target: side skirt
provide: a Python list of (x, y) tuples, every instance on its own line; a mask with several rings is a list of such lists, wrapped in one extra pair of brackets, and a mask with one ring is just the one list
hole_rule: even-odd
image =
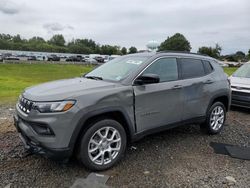
[(190, 119), (183, 121), (170, 124), (158, 127), (143, 131), (143, 132), (138, 133), (134, 134), (132, 138), (132, 142), (138, 141), (139, 140), (148, 135), (154, 134), (159, 132), (171, 129), (176, 127), (192, 124), (199, 124), (205, 122), (206, 118), (205, 116), (201, 116), (203, 117), (198, 117)]

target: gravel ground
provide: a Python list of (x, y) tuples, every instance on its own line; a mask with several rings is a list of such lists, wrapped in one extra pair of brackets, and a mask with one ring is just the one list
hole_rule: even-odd
[[(181, 127), (146, 137), (138, 142), (134, 143), (128, 148), (127, 153), (123, 160), (115, 167), (102, 173), (111, 176), (107, 184), (113, 187), (221, 187), (250, 187), (250, 161), (246, 161), (232, 158), (228, 156), (215, 154), (209, 145), (210, 141), (250, 147), (250, 111), (238, 109), (229, 112), (228, 117), (224, 131), (220, 135), (210, 136), (200, 133), (198, 126), (193, 125)], [(12, 187), (68, 187), (73, 184), (77, 178), (85, 178), (90, 172), (74, 160), (72, 160), (67, 164), (60, 164), (36, 155), (27, 155), (18, 137), (13, 125), (12, 114), (14, 113), (13, 106), (0, 106), (0, 187), (4, 187), (9, 184)], [(229, 180), (231, 177), (235, 179), (235, 182)]]

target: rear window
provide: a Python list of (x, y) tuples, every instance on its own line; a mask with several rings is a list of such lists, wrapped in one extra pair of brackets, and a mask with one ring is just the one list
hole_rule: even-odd
[(206, 75), (207, 74), (211, 74), (209, 73), (213, 72), (213, 68), (210, 62), (208, 61), (203, 60), (203, 63)]
[(201, 60), (195, 59), (184, 58), (180, 59), (181, 68), (182, 78), (185, 79), (192, 78), (201, 77), (205, 75), (205, 72), (203, 64)]

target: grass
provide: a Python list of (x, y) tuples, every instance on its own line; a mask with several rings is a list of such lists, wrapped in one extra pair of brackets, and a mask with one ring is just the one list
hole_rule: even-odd
[(75, 65), (70, 65), (48, 64), (0, 64), (0, 103), (11, 103), (15, 102), (20, 94), (24, 89), (24, 88), (48, 81), (66, 78), (77, 77), (84, 73), (89, 72), (92, 68), (91, 66)]
[[(24, 88), (48, 81), (66, 78), (77, 77), (84, 73), (89, 72), (92, 68), (91, 66), (75, 65), (70, 65), (48, 64), (0, 64), (0, 103), (12, 103), (16, 101), (18, 96), (24, 89)], [(227, 67), (223, 70), (230, 76), (237, 68), (231, 68)]]
[(230, 77), (238, 68), (236, 67), (225, 67), (224, 70)]

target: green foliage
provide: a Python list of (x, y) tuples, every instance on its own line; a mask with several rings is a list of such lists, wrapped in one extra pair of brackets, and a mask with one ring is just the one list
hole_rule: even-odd
[(191, 48), (191, 46), (189, 42), (184, 36), (185, 35), (179, 34), (181, 33), (176, 33), (176, 34), (172, 36), (167, 38), (164, 42), (161, 43), (159, 47), (159, 51), (168, 51), (166, 50), (175, 51), (186, 51), (190, 52)]
[(56, 46), (61, 46), (62, 48), (65, 44), (65, 40), (63, 36), (64, 35), (59, 34), (58, 35), (54, 35), (49, 41), (49, 43)]
[(137, 53), (137, 48), (132, 46), (132, 47), (129, 48), (129, 54)]
[(224, 59), (228, 61), (235, 62), (244, 62), (248, 61), (248, 57), (245, 53), (241, 51), (238, 51), (234, 54), (233, 54), (222, 56), (222, 59)]
[(127, 48), (125, 47), (124, 46), (121, 50), (122, 55), (126, 55), (127, 53)]
[(56, 52), (65, 53), (88, 54), (95, 54), (122, 55), (122, 53), (119, 46), (103, 45), (101, 46), (91, 39), (77, 39), (73, 40), (66, 45), (63, 35), (54, 35), (50, 40), (46, 41), (43, 38), (36, 36), (28, 40), (24, 39), (21, 38), (20, 35), (13, 36), (6, 34), (0, 34), (0, 49), (11, 50), (37, 51), (44, 52)]
[(245, 53), (241, 51), (237, 51), (235, 54), (237, 61), (244, 61), (246, 57)]
[(72, 65), (47, 64), (0, 64), (0, 103), (4, 102), (15, 102), (19, 94), (27, 87), (41, 83), (53, 80), (68, 78), (80, 76), (82, 74), (88, 72), (93, 68), (92, 66)]
[(220, 56), (220, 55), (222, 49), (217, 43), (216, 45), (213, 49), (213, 47), (201, 47), (198, 49), (198, 53), (202, 54), (207, 55), (214, 58), (219, 58)]

